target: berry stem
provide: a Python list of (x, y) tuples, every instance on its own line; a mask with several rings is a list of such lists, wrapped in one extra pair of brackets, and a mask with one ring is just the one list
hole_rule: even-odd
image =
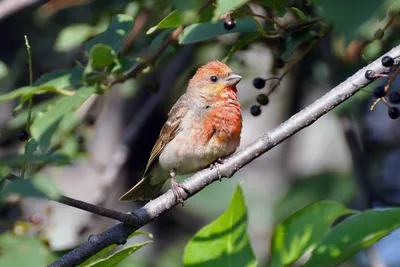
[(400, 67), (397, 67), (396, 71), (392, 74), (388, 83), (385, 87), (385, 92), (387, 92), (392, 85), (395, 79), (400, 72)]
[[(317, 43), (318, 41), (318, 39), (313, 39), (309, 44), (303, 53), (289, 65), (289, 67), (284, 71), (280, 77), (273, 77), (276, 78), (278, 80), (276, 84), (270, 88), (270, 90), (265, 94), (268, 96), (279, 86), (283, 78), (300, 62), (311, 50)], [(269, 78), (272, 79), (274, 78)]]

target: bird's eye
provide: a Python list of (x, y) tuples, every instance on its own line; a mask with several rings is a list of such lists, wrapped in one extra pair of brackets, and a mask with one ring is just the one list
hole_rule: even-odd
[(212, 82), (216, 82), (218, 79), (218, 77), (214, 75), (213, 74), (210, 78), (210, 79)]

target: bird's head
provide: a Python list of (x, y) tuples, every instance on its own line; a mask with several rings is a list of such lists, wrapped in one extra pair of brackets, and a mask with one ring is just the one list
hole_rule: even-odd
[(216, 96), (221, 94), (227, 91), (232, 91), (236, 94), (236, 84), (241, 81), (242, 77), (232, 72), (231, 68), (225, 64), (219, 61), (211, 61), (199, 68), (193, 77), (189, 82), (188, 91), (200, 94), (207, 97)]

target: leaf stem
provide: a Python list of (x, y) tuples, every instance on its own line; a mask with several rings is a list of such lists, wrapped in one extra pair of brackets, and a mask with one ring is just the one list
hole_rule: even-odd
[[(31, 119), (32, 115), (33, 101), (33, 95), (29, 97), (28, 109), (28, 113), (26, 126), (26, 130), (29, 135), (29, 138), (25, 141), (24, 154), (27, 154), (29, 141), (31, 136), (30, 131)], [(31, 47), (28, 40), (27, 36), (25, 35), (24, 37), (25, 41), (25, 45), (27, 50), (28, 56), (29, 76), (30, 85), (32, 86), (33, 82), (33, 75), (32, 60)], [(21, 178), (24, 178), (25, 173), (27, 168), (27, 164), (24, 161), (21, 172)]]

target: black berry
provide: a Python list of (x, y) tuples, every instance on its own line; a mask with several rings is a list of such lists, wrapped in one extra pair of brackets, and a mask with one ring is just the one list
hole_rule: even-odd
[(394, 104), (399, 104), (400, 102), (400, 93), (398, 91), (394, 91), (390, 93), (389, 98), (390, 102), (392, 102)]
[(391, 119), (397, 119), (400, 115), (400, 110), (396, 107), (390, 107), (388, 110), (388, 114)]
[(381, 60), (382, 65), (385, 67), (390, 67), (394, 65), (394, 59), (392, 57), (388, 56), (384, 56)]
[(259, 94), (256, 99), (257, 102), (261, 105), (268, 105), (269, 101), (269, 99), (267, 95), (265, 94)]
[(373, 92), (374, 97), (377, 98), (381, 98), (385, 96), (386, 95), (385, 88), (383, 86), (379, 86), (375, 88)]
[(375, 78), (375, 72), (372, 70), (367, 70), (365, 73), (365, 78), (368, 80), (374, 80)]
[(225, 30), (229, 30), (227, 31), (234, 29), (236, 25), (235, 21), (231, 20), (227, 21), (226, 22), (225, 20), (224, 25)]
[(24, 130), (21, 130), (17, 132), (17, 136), (16, 134), (18, 140), (21, 141), (25, 141), (29, 138), (29, 134)]
[(251, 113), (253, 116), (257, 116), (261, 114), (261, 109), (259, 105), (253, 105), (250, 109)]
[(258, 77), (257, 77), (253, 79), (253, 86), (258, 89), (260, 89), (264, 88), (266, 83), (265, 79)]
[(274, 61), (274, 67), (279, 69), (284, 67), (285, 66), (285, 62), (282, 58), (278, 57), (280, 58), (276, 58)]

